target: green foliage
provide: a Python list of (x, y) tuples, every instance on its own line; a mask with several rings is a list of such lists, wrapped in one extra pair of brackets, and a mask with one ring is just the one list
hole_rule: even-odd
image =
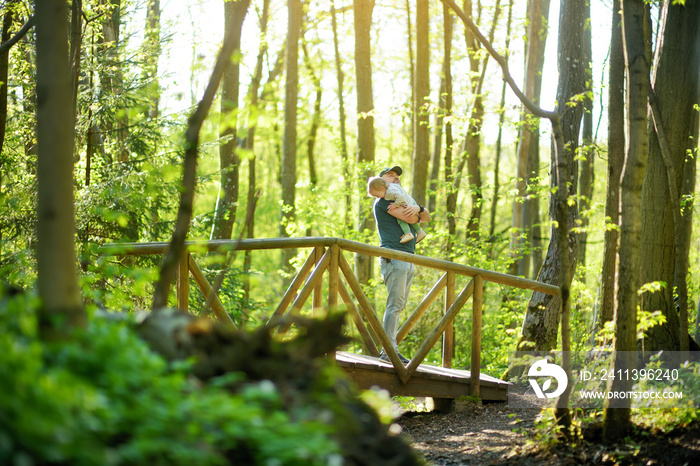
[(204, 386), (188, 376), (188, 364), (170, 366), (134, 335), (127, 322), (93, 318), (85, 330), (77, 332), (69, 343), (47, 346), (36, 338), (35, 299), (27, 296), (4, 300), (0, 312), (0, 460), (2, 464), (208, 464), (277, 464), (292, 465), (327, 464), (339, 461), (337, 443), (328, 435), (331, 428), (302, 408), (286, 412), (276, 387), (269, 382), (247, 383), (244, 389), (233, 395), (223, 387), (233, 379), (241, 379), (234, 374)]
[[(666, 432), (687, 426), (694, 421), (700, 420), (700, 363), (696, 361), (685, 361), (678, 367), (664, 363), (659, 355), (654, 355), (646, 366), (647, 371), (654, 370), (658, 374), (666, 374), (659, 377), (647, 377), (634, 386), (634, 390), (649, 392), (653, 391), (677, 395), (681, 394), (682, 398), (641, 399), (634, 404), (633, 419), (636, 423), (647, 428), (660, 430)], [(675, 368), (677, 372), (671, 372)], [(671, 376), (666, 377), (670, 372)]]

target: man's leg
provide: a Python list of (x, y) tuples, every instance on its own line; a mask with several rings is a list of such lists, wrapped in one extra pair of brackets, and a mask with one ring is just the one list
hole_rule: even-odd
[(380, 262), (381, 274), (387, 288), (387, 298), (386, 307), (383, 319), (383, 326), (393, 347), (398, 350), (396, 339), (398, 330), (399, 319), (401, 312), (406, 306), (411, 285), (414, 274), (414, 266), (412, 263), (395, 260), (388, 261), (382, 257)]

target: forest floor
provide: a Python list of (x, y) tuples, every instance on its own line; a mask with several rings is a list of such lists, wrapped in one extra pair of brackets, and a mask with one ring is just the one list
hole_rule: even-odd
[(585, 429), (584, 440), (574, 442), (552, 442), (554, 434), (543, 434), (544, 428), (538, 426), (541, 410), (537, 408), (509, 408), (510, 403), (493, 403), (481, 405), (472, 403), (460, 405), (457, 411), (449, 413), (405, 411), (397, 421), (414, 448), (433, 466), (461, 465), (597, 465), (602, 464), (691, 466), (700, 464), (700, 424), (696, 423), (682, 430), (667, 433), (639, 431), (619, 443), (603, 445), (598, 427)]

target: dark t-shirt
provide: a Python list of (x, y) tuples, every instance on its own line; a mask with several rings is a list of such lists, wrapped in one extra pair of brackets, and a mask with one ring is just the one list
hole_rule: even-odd
[[(380, 239), (380, 246), (387, 248), (411, 253), (415, 253), (415, 238), (405, 243), (400, 243), (400, 238), (404, 234), (396, 218), (388, 213), (387, 209), (391, 202), (379, 197), (373, 205), (374, 215)], [(415, 230), (411, 225), (411, 231), (415, 233)]]

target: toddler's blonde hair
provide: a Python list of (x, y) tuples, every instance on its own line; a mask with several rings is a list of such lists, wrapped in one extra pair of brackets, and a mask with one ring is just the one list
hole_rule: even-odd
[(367, 189), (368, 191), (368, 195), (375, 197), (372, 193), (372, 191), (375, 191), (381, 188), (386, 188), (390, 185), (387, 181), (380, 177), (370, 177), (368, 181)]

